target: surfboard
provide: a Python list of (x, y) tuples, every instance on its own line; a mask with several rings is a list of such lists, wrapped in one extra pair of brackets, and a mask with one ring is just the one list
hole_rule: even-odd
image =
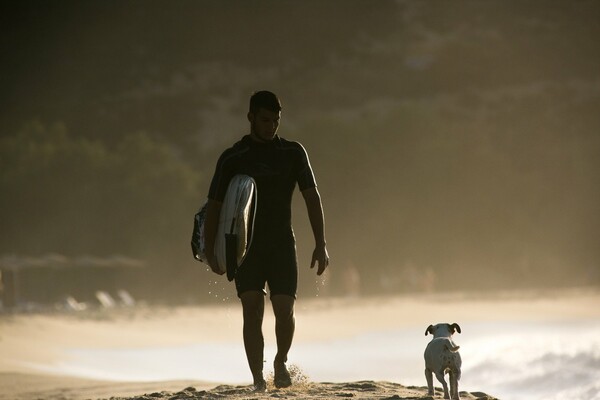
[[(234, 279), (236, 271), (242, 263), (251, 245), (257, 196), (256, 185), (254, 179), (246, 175), (237, 174), (231, 179), (221, 209), (214, 251), (220, 268), (222, 272), (227, 272), (227, 276), (230, 281)], [(195, 216), (192, 238), (192, 249), (196, 260), (206, 263), (204, 240), (204, 222), (206, 214), (206, 203)]]
[(206, 263), (205, 249), (204, 228), (206, 214), (207, 200), (195, 215), (194, 218), (194, 224), (191, 241), (192, 252), (195, 259), (201, 262)]

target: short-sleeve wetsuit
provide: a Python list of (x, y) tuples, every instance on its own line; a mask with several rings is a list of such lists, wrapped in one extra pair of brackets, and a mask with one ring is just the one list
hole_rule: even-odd
[(208, 197), (219, 202), (223, 202), (228, 185), (232, 177), (237, 174), (244, 174), (254, 178), (257, 188), (257, 203), (252, 244), (244, 261), (238, 270), (235, 279), (238, 296), (245, 291), (256, 290), (265, 292), (265, 283), (268, 283), (271, 296), (281, 294), (296, 296), (298, 274), (295, 239), (291, 222), (291, 206), (293, 192), (297, 183), (301, 191), (317, 186), (306, 151), (299, 143), (286, 140), (276, 135), (272, 141), (267, 143), (258, 142), (247, 135), (220, 155), (211, 184)]

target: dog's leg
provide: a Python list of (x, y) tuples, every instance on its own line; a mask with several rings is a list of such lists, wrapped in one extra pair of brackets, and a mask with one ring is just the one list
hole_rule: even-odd
[(443, 385), (444, 395), (444, 399), (450, 399), (450, 397), (448, 389), (448, 385), (445, 380), (444, 375), (444, 370), (440, 371), (442, 372), (436, 371), (438, 372), (435, 372), (436, 377), (441, 384)]
[(457, 372), (452, 370), (449, 371), (450, 389), (450, 395), (451, 399), (456, 400), (460, 400), (458, 389)]
[(428, 389), (428, 394), (432, 396), (435, 394), (433, 386), (433, 373), (430, 369), (426, 368), (425, 371), (425, 375), (427, 383)]

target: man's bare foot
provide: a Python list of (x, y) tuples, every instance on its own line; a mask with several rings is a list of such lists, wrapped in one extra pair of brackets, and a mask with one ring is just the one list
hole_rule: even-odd
[(266, 381), (262, 378), (258, 379), (255, 379), (253, 386), (254, 386), (253, 392), (266, 392), (267, 386), (267, 385)]
[(292, 382), (290, 374), (286, 367), (285, 363), (274, 362), (274, 385), (278, 388), (285, 388), (291, 386)]

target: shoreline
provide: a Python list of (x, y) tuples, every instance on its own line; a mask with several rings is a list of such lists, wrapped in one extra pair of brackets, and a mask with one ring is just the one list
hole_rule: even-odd
[[(247, 374), (241, 339), (241, 307), (236, 303), (213, 306), (147, 307), (124, 310), (88, 311), (77, 313), (0, 314), (0, 400), (63, 400), (108, 399), (144, 400), (218, 398), (252, 398), (326, 398), (349, 397), (365, 399), (403, 398), (428, 399), (422, 372), (422, 351), (428, 339), (422, 335), (429, 323), (458, 321), (464, 332), (457, 339), (462, 346), (463, 363), (475, 362), (476, 354), (468, 346), (490, 332), (483, 329), (509, 321), (523, 333), (530, 325), (583, 320), (600, 321), (600, 291), (596, 288), (551, 291), (503, 291), (479, 295), (471, 292), (412, 295), (384, 297), (304, 299), (297, 303), (298, 328), (290, 364), (300, 364), (312, 378), (291, 389), (269, 392), (269, 396), (249, 393), (249, 386), (242, 386)], [(488, 391), (497, 396), (503, 393), (485, 379), (480, 379), (463, 364), (463, 378), (466, 399), (486, 398), (478, 395)], [(128, 358), (156, 348), (181, 352), (161, 361), (158, 353), (152, 353), (133, 367), (123, 358), (112, 359), (106, 354), (126, 350)], [(333, 357), (344, 352), (346, 347), (360, 363), (354, 366), (347, 361), (337, 367), (317, 357), (325, 351), (330, 351)], [(370, 366), (382, 354), (388, 357), (393, 354), (390, 375), (374, 374)], [(271, 311), (267, 310), (264, 323), (265, 343), (272, 347), (275, 340), (273, 330), (274, 320)], [(393, 345), (403, 352), (382, 351), (377, 342), (388, 338), (393, 331)], [(91, 350), (86, 359), (75, 362), (73, 349)], [(155, 362), (157, 370), (174, 372), (169, 375), (153, 374), (145, 366)], [(218, 372), (205, 375), (195, 367), (199, 364)], [(197, 350), (198, 343), (213, 350), (211, 354)], [(406, 373), (418, 376), (417, 380), (407, 378)], [(183, 374), (169, 369), (182, 367)], [(109, 375), (93, 374), (103, 369)], [(267, 348), (265, 355), (268, 359), (272, 348)], [(377, 336), (369, 336), (373, 332), (385, 332)], [(357, 382), (368, 383), (362, 389)], [(68, 369), (69, 364), (81, 369)], [(142, 397), (155, 392), (155, 397)], [(568, 329), (581, 329), (579, 325)], [(334, 339), (337, 347), (331, 347)], [(179, 358), (183, 354), (184, 365)]]
[(209, 390), (218, 384), (189, 380), (146, 382), (120, 382), (89, 379), (62, 375), (19, 372), (0, 372), (0, 400), (70, 400), (107, 399), (114, 397), (139, 396), (145, 393), (152, 393), (166, 391), (172, 392), (179, 391), (187, 387), (195, 387), (199, 390)]

